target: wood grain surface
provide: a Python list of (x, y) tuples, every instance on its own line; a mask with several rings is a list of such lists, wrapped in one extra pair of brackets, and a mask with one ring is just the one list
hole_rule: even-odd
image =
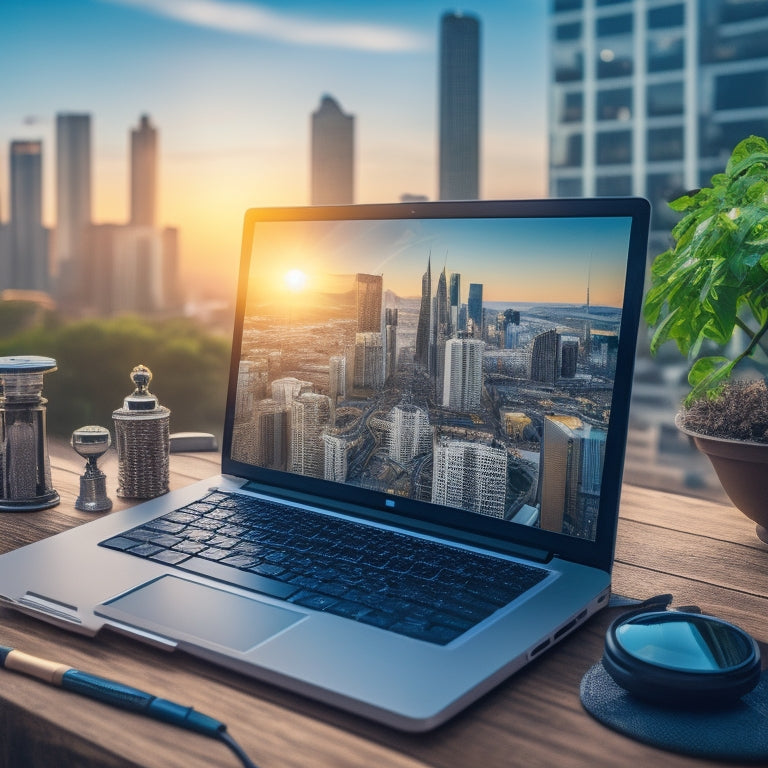
[[(383, 768), (541, 766), (692, 766), (699, 762), (642, 745), (605, 728), (582, 710), (578, 695), (580, 677), (600, 658), (605, 630), (620, 609), (608, 608), (571, 636), (447, 724), (428, 734), (403, 734), (178, 653), (168, 654), (107, 631), (94, 639), (76, 636), (6, 609), (0, 609), (0, 643), (135, 686), (195, 708), (222, 720), (260, 768), (369, 767)], [(624, 597), (643, 598), (662, 592), (673, 592), (676, 604), (699, 604), (704, 610), (741, 625), (759, 640), (765, 658), (768, 622), (768, 547), (756, 538), (753, 524), (730, 506), (625, 485), (622, 498), (613, 590)], [(240, 765), (226, 747), (211, 740), (85, 699), (10, 672), (0, 672), (0, 765), (30, 768), (39, 766), (193, 768)], [(58, 507), (43, 512), (0, 515), (0, 551), (7, 551), (90, 520), (94, 515), (74, 510), (83, 462), (64, 442), (50, 442), (54, 486), (62, 497)], [(218, 473), (219, 454), (174, 454), (171, 458), (171, 488)], [(101, 462), (117, 510), (126, 504), (113, 496), (117, 461), (112, 451)]]

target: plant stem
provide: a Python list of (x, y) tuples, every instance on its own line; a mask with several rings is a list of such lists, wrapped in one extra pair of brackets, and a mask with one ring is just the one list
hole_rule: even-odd
[(749, 326), (740, 318), (736, 317), (735, 323), (740, 328), (748, 335), (750, 339), (754, 339), (755, 334)]
[(736, 363), (740, 362), (743, 359), (750, 356), (758, 345), (762, 337), (768, 330), (768, 321), (767, 319), (756, 333), (751, 335), (751, 341), (745, 350), (737, 357)]

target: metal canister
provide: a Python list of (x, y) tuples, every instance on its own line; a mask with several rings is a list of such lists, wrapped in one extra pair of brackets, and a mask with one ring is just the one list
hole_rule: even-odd
[(136, 390), (124, 399), (123, 406), (112, 413), (115, 430), (115, 444), (118, 456), (118, 487), (116, 492), (119, 497), (126, 498), (149, 499), (163, 494), (169, 491), (170, 410), (160, 404), (157, 398), (148, 389), (153, 374), (145, 365), (138, 365), (130, 373)]
[(46, 399), (42, 397), (43, 375), (57, 369), (56, 361), (52, 358), (36, 356), (0, 356), (0, 511), (31, 511), (49, 508), (59, 504), (59, 495), (52, 487), (46, 430)]

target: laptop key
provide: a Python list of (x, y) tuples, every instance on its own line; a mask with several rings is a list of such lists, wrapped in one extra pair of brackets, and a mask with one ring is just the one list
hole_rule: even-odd
[(299, 590), (297, 585), (288, 584), (248, 571), (239, 570), (216, 562), (198, 557), (192, 557), (175, 567), (200, 575), (208, 577), (280, 599), (286, 599)]

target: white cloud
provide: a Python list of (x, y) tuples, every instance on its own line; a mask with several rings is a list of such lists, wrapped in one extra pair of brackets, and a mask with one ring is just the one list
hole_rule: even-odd
[(132, 7), (189, 24), (231, 33), (276, 40), (292, 44), (384, 52), (397, 52), (430, 48), (430, 41), (408, 30), (391, 26), (349, 22), (331, 22), (309, 17), (278, 12), (263, 5), (223, 0), (105, 0), (111, 2)]

